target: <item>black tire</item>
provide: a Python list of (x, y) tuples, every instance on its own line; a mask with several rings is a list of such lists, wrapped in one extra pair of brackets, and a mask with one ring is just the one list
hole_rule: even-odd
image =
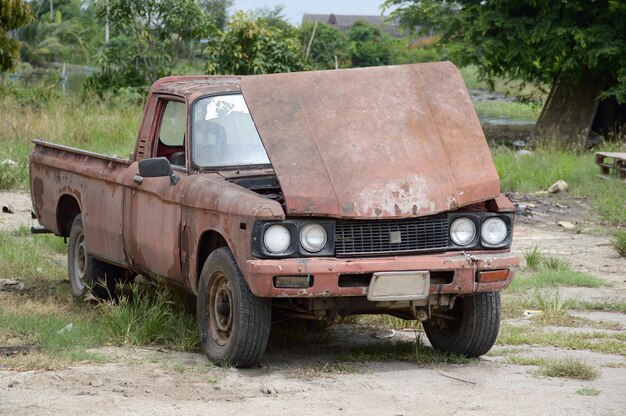
[(256, 297), (249, 289), (230, 250), (225, 246), (214, 251), (207, 259), (202, 269), (197, 296), (197, 319), (202, 348), (207, 357), (218, 365), (226, 365), (244, 368), (252, 366), (265, 351), (269, 335), (271, 322), (271, 299)]
[(91, 292), (97, 299), (108, 300), (115, 298), (115, 293), (116, 277), (124, 273), (125, 269), (117, 266), (106, 263), (94, 258), (88, 254), (84, 233), (84, 229), (81, 215), (79, 213), (74, 219), (71, 229), (69, 238), (68, 261), (68, 274), (73, 295), (77, 298), (84, 298), (87, 293)]
[(500, 292), (480, 292), (476, 294), (457, 298), (453, 309), (445, 312), (435, 310), (433, 318), (423, 322), (425, 332), (434, 349), (441, 351), (469, 357), (478, 357), (489, 351), (495, 343), (499, 330), (501, 314)]

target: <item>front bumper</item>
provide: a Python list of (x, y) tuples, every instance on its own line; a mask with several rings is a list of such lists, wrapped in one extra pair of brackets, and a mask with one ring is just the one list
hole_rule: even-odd
[[(367, 296), (368, 286), (350, 287), (339, 287), (339, 275), (350, 275), (397, 271), (454, 272), (450, 283), (430, 283), (430, 294), (463, 294), (486, 291), (494, 291), (506, 288), (510, 284), (520, 259), (508, 252), (480, 252), (468, 253), (450, 252), (437, 254), (387, 257), (342, 259), (318, 257), (314, 258), (258, 259), (247, 260), (241, 269), (252, 292), (258, 297), (301, 297), (299, 298)], [(312, 276), (312, 286), (307, 288), (278, 288), (274, 286), (274, 276)], [(507, 270), (506, 278), (495, 282), (481, 283), (477, 281), (478, 271)]]

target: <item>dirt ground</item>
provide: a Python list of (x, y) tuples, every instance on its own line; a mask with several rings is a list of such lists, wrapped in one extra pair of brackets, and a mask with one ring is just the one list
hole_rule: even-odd
[[(69, 368), (40, 371), (18, 371), (0, 368), (0, 415), (103, 415), (108, 414), (163, 415), (249, 414), (346, 415), (380, 414), (387, 415), (441, 414), (456, 415), (625, 415), (626, 409), (626, 360), (623, 356), (527, 345), (524, 349), (528, 355), (544, 357), (573, 357), (590, 363), (600, 370), (600, 376), (592, 381), (539, 377), (532, 374), (533, 367), (508, 364), (497, 352), (505, 347), (495, 346), (495, 352), (469, 364), (419, 365), (401, 362), (352, 364), (346, 372), (324, 366), (335, 359), (338, 349), (373, 342), (388, 342), (375, 337), (382, 330), (352, 325), (336, 325), (328, 342), (290, 349), (271, 345), (257, 368), (244, 370), (211, 366), (201, 353), (184, 353), (144, 348), (103, 348), (96, 352), (114, 357), (108, 364), (80, 363)], [(521, 254), (523, 250), (536, 245), (554, 255), (568, 259), (575, 270), (583, 271), (611, 282), (613, 286), (595, 289), (577, 288), (567, 290), (564, 295), (580, 299), (626, 299), (626, 259), (618, 257), (612, 250), (606, 235), (609, 229), (593, 213), (585, 200), (568, 197), (512, 195), (524, 215), (517, 215), (514, 250)], [(15, 214), (0, 213), (0, 229), (9, 229), (24, 224), (31, 225), (29, 199), (25, 194), (0, 193), (0, 205), (11, 204)], [(606, 312), (576, 312), (591, 320), (616, 321), (626, 328), (626, 315)], [(409, 339), (416, 336), (415, 330), (395, 331), (392, 339)], [(592, 388), (600, 391), (596, 397), (577, 394), (580, 388)], [(556, 224), (564, 219), (576, 227), (569, 230)], [(555, 328), (553, 330), (592, 331), (590, 328)]]

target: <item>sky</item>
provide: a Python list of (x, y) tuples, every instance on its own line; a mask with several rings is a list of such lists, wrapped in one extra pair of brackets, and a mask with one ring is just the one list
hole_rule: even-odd
[(235, 0), (232, 11), (243, 9), (244, 10), (252, 10), (266, 6), (272, 9), (277, 5), (281, 5), (285, 6), (283, 10), (284, 15), (291, 24), (300, 25), (303, 13), (322, 14), (328, 14), (332, 13), (337, 14), (368, 15), (380, 15), (381, 11), (380, 7), (384, 0), (317, 0), (313, 1), (283, 0)]

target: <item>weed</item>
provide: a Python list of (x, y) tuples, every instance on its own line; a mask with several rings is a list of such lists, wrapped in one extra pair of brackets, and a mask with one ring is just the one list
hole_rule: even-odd
[(582, 361), (569, 358), (564, 359), (552, 360), (548, 361), (537, 370), (535, 374), (548, 377), (553, 377), (568, 378), (584, 380), (591, 380), (596, 379), (599, 375), (599, 371), (592, 366)]
[(508, 356), (506, 360), (508, 363), (525, 366), (540, 366), (545, 365), (546, 359), (538, 357), (529, 357), (513, 355), (514, 356)]
[(614, 250), (622, 257), (626, 257), (626, 231), (617, 231), (614, 235), (611, 241), (611, 244)]
[(533, 288), (535, 289), (548, 288), (559, 286), (570, 286), (595, 288), (607, 285), (605, 281), (585, 273), (568, 270), (541, 270), (534, 273), (521, 273), (514, 279), (509, 287), (508, 291), (513, 292), (518, 292)]
[(542, 292), (536, 288), (534, 295), (535, 301), (538, 308), (543, 311), (541, 319), (547, 322), (555, 321), (558, 322), (567, 316), (567, 312), (573, 306), (573, 301), (564, 299), (560, 295), (558, 287), (554, 292), (550, 293)]
[(583, 396), (598, 396), (601, 392), (600, 390), (590, 387), (584, 387), (577, 390), (576, 393)]
[(498, 345), (518, 346), (525, 345), (551, 346), (565, 349), (580, 350), (588, 350), (608, 354), (616, 354), (626, 356), (626, 335), (620, 332), (615, 333), (599, 331), (589, 332), (575, 332), (577, 333), (557, 331), (544, 332), (541, 328), (534, 325), (519, 326), (503, 322), (501, 326), (499, 335), (497, 341)]
[(194, 315), (183, 309), (179, 302), (173, 302), (170, 293), (163, 288), (151, 292), (141, 289), (138, 283), (133, 283), (131, 287), (131, 294), (121, 296), (117, 302), (106, 302), (101, 304), (102, 313), (100, 321), (110, 341), (117, 345), (147, 345), (156, 344), (173, 346), (179, 350), (189, 350), (197, 347), (199, 343)]
[(531, 248), (523, 251), (523, 255), (526, 262), (526, 268), (529, 270), (535, 271), (539, 268), (543, 261), (543, 254), (539, 248), (539, 247), (535, 245)]
[(618, 312), (626, 314), (626, 301), (622, 300), (615, 300), (593, 301), (582, 301), (576, 300), (572, 306), (572, 309), (580, 310), (597, 311)]
[(569, 261), (567, 259), (563, 259), (558, 257), (550, 256), (545, 256), (543, 261), (543, 265), (546, 270), (555, 271), (569, 271), (571, 266)]

